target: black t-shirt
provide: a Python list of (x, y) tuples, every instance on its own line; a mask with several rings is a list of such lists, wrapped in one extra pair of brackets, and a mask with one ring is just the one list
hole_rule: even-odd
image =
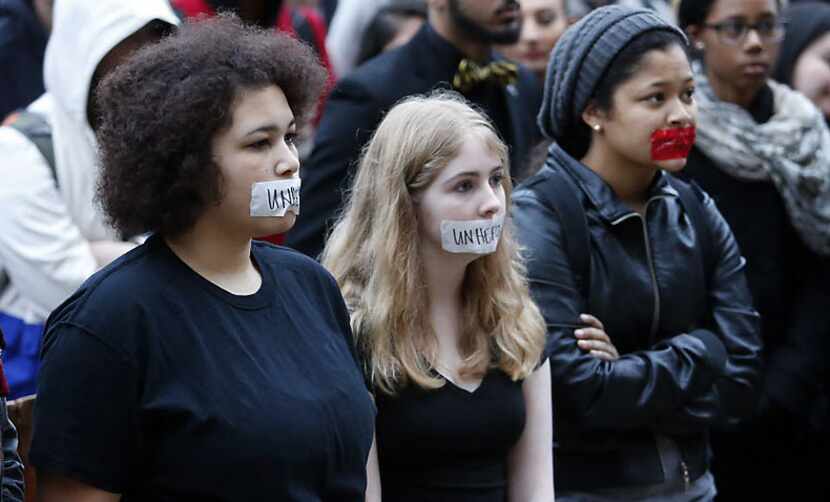
[(492, 369), (485, 376), (480, 386), (471, 393), (448, 382), (438, 390), (424, 390), (411, 385), (394, 397), (378, 392), (376, 429), (383, 502), (502, 502), (507, 500), (507, 457), (524, 429), (526, 411), (521, 381), (513, 382), (502, 370)]
[(262, 277), (262, 286), (254, 295), (232, 295), (195, 273), (172, 253), (160, 237), (153, 238), (92, 277), (50, 317), (46, 329), (31, 457), (37, 469), (58, 473), (105, 490), (123, 494), (125, 500), (363, 501), (366, 483), (365, 466), (373, 434), (374, 408), (355, 360), (347, 311), (334, 279), (312, 260), (290, 250), (255, 242), (251, 251)]

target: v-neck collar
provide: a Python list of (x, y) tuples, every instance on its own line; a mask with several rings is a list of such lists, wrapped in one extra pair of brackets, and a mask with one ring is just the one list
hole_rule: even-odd
[(482, 388), (491, 372), (490, 369), (485, 373), (475, 388), (471, 390), (464, 387), (458, 384), (451, 378), (446, 375), (436, 368), (433, 368), (433, 372), (438, 376), (444, 379), (449, 386), (463, 393), (471, 396), (474, 395)]

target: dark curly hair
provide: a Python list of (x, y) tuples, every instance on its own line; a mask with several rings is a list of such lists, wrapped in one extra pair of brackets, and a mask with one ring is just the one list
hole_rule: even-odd
[(326, 74), (312, 49), (291, 37), (245, 25), (233, 14), (224, 13), (215, 17), (188, 22), (174, 34), (138, 51), (103, 80), (98, 91), (100, 102), (100, 127), (96, 130), (102, 166), (97, 195), (113, 226), (126, 236), (152, 231), (168, 236), (178, 235), (190, 229), (208, 206), (221, 200), (222, 175), (212, 156), (212, 141), (217, 133), (231, 126), (233, 102), (241, 92), (276, 85), (283, 91), (299, 125), (308, 119), (324, 87)]

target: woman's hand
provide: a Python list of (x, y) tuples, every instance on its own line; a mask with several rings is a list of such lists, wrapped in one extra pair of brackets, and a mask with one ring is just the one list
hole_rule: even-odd
[(609, 336), (604, 330), (604, 326), (600, 320), (593, 316), (588, 314), (581, 314), (580, 319), (587, 327), (575, 330), (574, 333), (578, 340), (578, 347), (596, 358), (607, 361), (613, 361), (619, 358), (619, 354), (616, 348), (612, 343)]

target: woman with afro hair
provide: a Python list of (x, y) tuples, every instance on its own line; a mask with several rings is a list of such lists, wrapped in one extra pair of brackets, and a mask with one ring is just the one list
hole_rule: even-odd
[(334, 280), (320, 265), (296, 252), (251, 239), (288, 230), (299, 213), (299, 167), (295, 142), (296, 131), (312, 111), (326, 78), (311, 49), (288, 37), (246, 26), (229, 14), (211, 19), (186, 25), (176, 34), (142, 50), (102, 82), (99, 139), (102, 161), (99, 197), (113, 225), (125, 234), (150, 234), (145, 243), (96, 274), (52, 314), (45, 329), (42, 367), (31, 457), (39, 472), (41, 500), (218, 500), (363, 501), (366, 482), (366, 464), (373, 436), (374, 408), (353, 355), (348, 313)]

